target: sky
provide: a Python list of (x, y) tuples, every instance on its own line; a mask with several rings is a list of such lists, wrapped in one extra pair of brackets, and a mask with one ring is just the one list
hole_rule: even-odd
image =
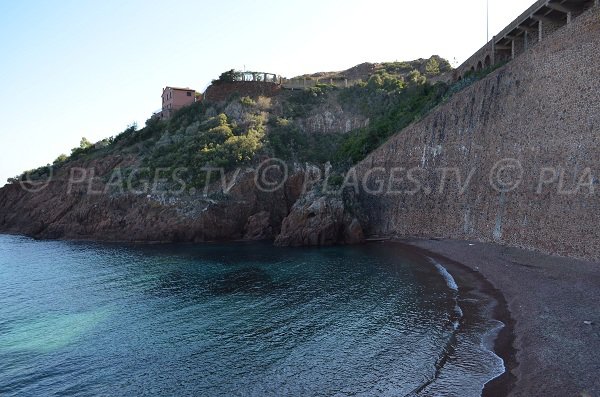
[[(160, 108), (162, 88), (168, 85), (192, 88), (201, 91), (223, 71), (231, 69), (262, 71), (289, 77), (307, 73), (343, 70), (364, 62), (406, 61), (438, 54), (456, 66), (485, 44), (488, 30), (486, 0), (385, 1), (381, 0), (228, 1), (179, 0), (175, 2), (143, 0), (0, 1), (0, 121), (0, 186), (10, 177), (51, 162), (62, 153), (69, 154), (84, 136), (93, 142), (118, 134), (135, 122), (141, 127), (152, 113)], [(489, 36), (496, 34), (532, 4), (534, 0), (489, 0)]]

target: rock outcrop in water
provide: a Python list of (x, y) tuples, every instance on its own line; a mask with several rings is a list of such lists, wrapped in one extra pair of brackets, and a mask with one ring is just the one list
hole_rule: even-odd
[(290, 213), (283, 221), (280, 233), (275, 241), (276, 246), (322, 246), (338, 244), (355, 244), (365, 241), (361, 225), (357, 217), (351, 214), (341, 195), (330, 196), (319, 194), (315, 189), (296, 201)]

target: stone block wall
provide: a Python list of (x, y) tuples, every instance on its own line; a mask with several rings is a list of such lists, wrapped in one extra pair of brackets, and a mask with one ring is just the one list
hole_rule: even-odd
[(542, 25), (543, 39), (541, 40), (548, 39), (549, 39), (548, 36), (553, 34), (554, 33), (563, 26), (567, 22), (563, 23), (544, 21), (542, 21)]
[(526, 50), (531, 48), (539, 42), (539, 32), (527, 32), (524, 39), (525, 41), (525, 46)]
[[(536, 249), (551, 253), (598, 259), (600, 252), (600, 71), (597, 65), (600, 52), (600, 9), (595, 8), (582, 15), (556, 33), (552, 40), (546, 40), (482, 80), (452, 97), (448, 102), (433, 110), (427, 117), (403, 130), (366, 158), (356, 168), (367, 234), (384, 236), (471, 239)], [(384, 192), (377, 192), (381, 184)]]
[(211, 84), (206, 90), (204, 94), (204, 100), (215, 101), (225, 101), (233, 95), (248, 96), (254, 98), (261, 96), (270, 97), (277, 94), (281, 89), (281, 85), (275, 83), (267, 82), (241, 81), (234, 82), (223, 82), (215, 84)]

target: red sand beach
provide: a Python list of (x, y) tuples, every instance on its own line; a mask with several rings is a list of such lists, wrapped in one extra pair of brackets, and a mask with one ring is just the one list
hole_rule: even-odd
[(600, 396), (600, 264), (581, 260), (547, 255), (536, 252), (486, 243), (445, 240), (405, 240), (401, 241), (438, 258), (457, 272), (462, 265), (477, 272), (487, 280), (500, 299), (497, 316), (507, 325), (496, 341), (496, 351), (505, 361), (508, 372), (486, 385), (484, 396), (558, 396)]

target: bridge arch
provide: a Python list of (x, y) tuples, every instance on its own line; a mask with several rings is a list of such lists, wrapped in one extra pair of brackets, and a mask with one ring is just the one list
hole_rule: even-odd
[(484, 63), (484, 67), (487, 68), (491, 66), (491, 58), (489, 54), (485, 57)]

